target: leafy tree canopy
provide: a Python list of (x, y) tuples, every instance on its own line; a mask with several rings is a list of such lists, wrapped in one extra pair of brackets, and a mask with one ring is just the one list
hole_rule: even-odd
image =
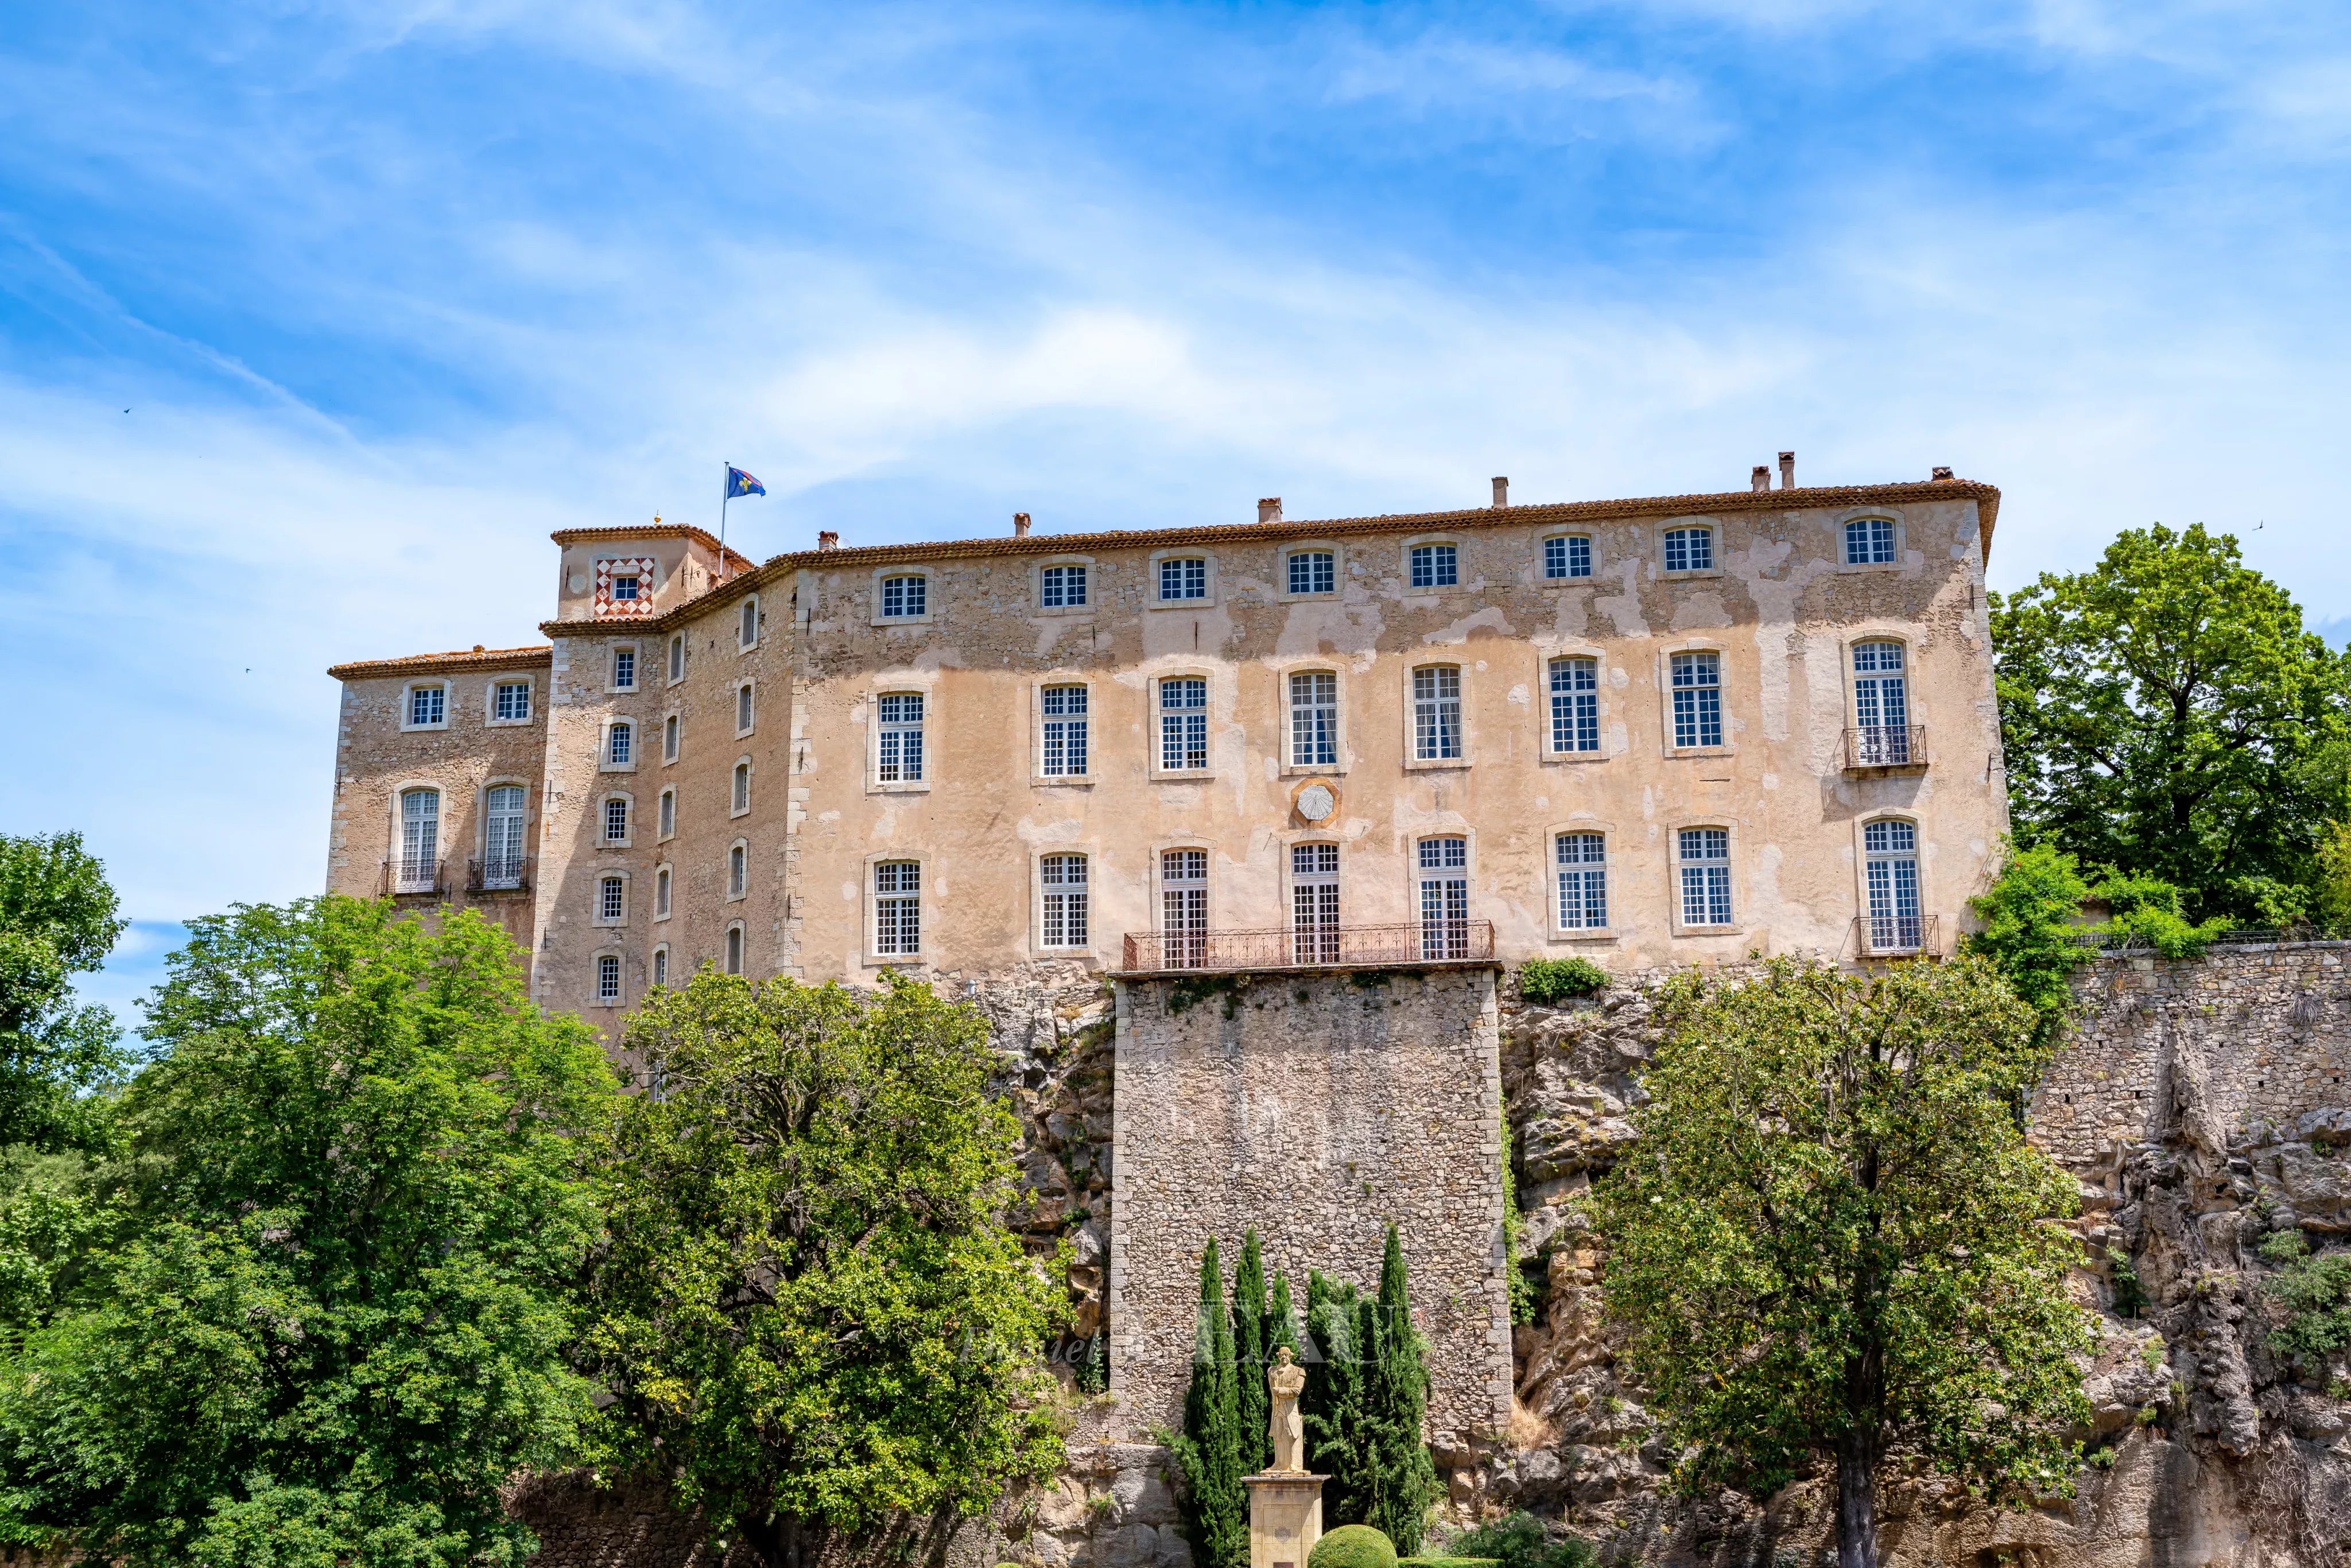
[(1980, 958), (1855, 977), (1782, 959), (1749, 984), (1673, 981), (1659, 1008), (1664, 1041), (1646, 1078), (1636, 1145), (1599, 1189), (1597, 1208), (1610, 1249), (1604, 1284), (1610, 1312), (1629, 1329), (1625, 1366), (1663, 1411), (1681, 1486), (1695, 1491), (1726, 1484), (1767, 1496), (1823, 1458), (1835, 1461), (1842, 1568), (1876, 1568), (1873, 1475), (1890, 1449), (2001, 1497), (2068, 1489), (2074, 1447), (2065, 1432), (2088, 1414), (2072, 1354), (2089, 1346), (2088, 1322), (2064, 1289), (2079, 1245), (2057, 1222), (2076, 1201), (2071, 1178), (2023, 1139), (2009, 1105), (2043, 1064), (2033, 1015)]
[(575, 1019), (545, 1018), (525, 1000), (510, 941), (472, 915), (444, 915), (437, 932), (375, 904), (332, 897), (197, 920), (151, 1011), (148, 1032), (162, 1052), (122, 1100), (123, 1159), (94, 1178), (109, 1201), (59, 1301), (11, 1337), (0, 1357), (0, 1532), (19, 1541), (59, 1533), (90, 1561), (323, 1568), (520, 1563), (531, 1541), (501, 1510), (497, 1490), (517, 1469), (570, 1462), (592, 1417), (592, 1389), (566, 1362), (578, 1324), (569, 1296), (598, 1233), (577, 1136), (608, 1116), (617, 1086), (594, 1035)]
[(2093, 571), (2043, 577), (2011, 597), (1991, 596), (1996, 670), (2011, 803), (2019, 841), (2053, 844), (2087, 865), (2169, 883), (2187, 893), (2187, 917), (2276, 921), (2309, 910), (2319, 845), (2331, 821), (2344, 816), (2346, 741), (2351, 739), (2351, 685), (2345, 660), (2303, 627), (2300, 611), (2283, 589), (2241, 563), (2234, 538), (2157, 526), (2123, 532)]
[(97, 971), (125, 925), (100, 862), (84, 851), (78, 834), (47, 837), (0, 836), (0, 1145), (24, 1145), (44, 1151), (98, 1149), (104, 1141), (103, 1103), (92, 1092), (118, 1083), (131, 1060), (111, 1017), (101, 1008), (73, 1005), (72, 976)]
[(657, 991), (631, 1020), (625, 1039), (651, 1092), (629, 1097), (614, 1124), (605, 1193), (611, 1247), (595, 1282), (591, 1345), (636, 1464), (667, 1476), (681, 1500), (775, 1563), (809, 1558), (830, 1529), (869, 1528), (896, 1512), (981, 1511), (1011, 1480), (1049, 1477), (1062, 1457), (1040, 1348), (1066, 1309), (1064, 1290), (1029, 1258), (1000, 1218), (1013, 1191), (1014, 1117), (985, 1092), (992, 1063), (983, 1019), (895, 976), (879, 1000), (778, 978), (758, 987), (705, 970), (681, 991)]

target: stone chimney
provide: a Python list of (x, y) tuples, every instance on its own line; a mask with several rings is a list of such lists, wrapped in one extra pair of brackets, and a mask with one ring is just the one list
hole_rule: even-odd
[(1509, 504), (1508, 497), (1509, 482), (1507, 476), (1493, 476), (1492, 481), (1492, 507), (1499, 509), (1506, 507)]
[(1931, 471), (1931, 480), (1936, 481), (1951, 481), (1955, 477), (1952, 467), (1945, 465), (1935, 465)]
[(1781, 489), (1790, 489), (1795, 488), (1794, 473), (1794, 453), (1791, 451), (1782, 451), (1777, 454), (1781, 478)]
[(1260, 498), (1258, 502), (1258, 520), (1260, 524), (1282, 521), (1282, 503), (1280, 497)]
[(1752, 467), (1750, 480), (1750, 489), (1754, 492), (1763, 492), (1771, 489), (1770, 469), (1767, 465), (1757, 465)]
[(1025, 538), (1029, 536), (1031, 524), (1030, 515), (1025, 512), (1016, 512), (1013, 517), (1013, 538)]
[(839, 535), (837, 531), (830, 530), (823, 530), (819, 532), (817, 548), (820, 551), (831, 551), (839, 549)]

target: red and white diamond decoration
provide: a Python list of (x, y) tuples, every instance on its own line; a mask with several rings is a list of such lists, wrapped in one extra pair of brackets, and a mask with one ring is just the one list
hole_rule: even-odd
[[(653, 613), (653, 599), (657, 560), (653, 557), (635, 558), (601, 558), (596, 560), (593, 614), (596, 619), (651, 617)], [(611, 596), (612, 581), (615, 576), (626, 577), (634, 574), (638, 580), (637, 596), (632, 600), (616, 600)]]

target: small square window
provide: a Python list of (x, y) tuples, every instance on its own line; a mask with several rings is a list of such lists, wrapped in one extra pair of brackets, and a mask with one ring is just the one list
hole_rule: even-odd
[(1711, 570), (1714, 565), (1712, 529), (1704, 528), (1668, 529), (1664, 536), (1665, 570), (1668, 572)]
[(1335, 591), (1335, 552), (1316, 550), (1293, 553), (1288, 559), (1288, 591), (1294, 595), (1329, 594)]
[(1205, 558), (1176, 558), (1161, 560), (1159, 568), (1159, 601), (1168, 602), (1204, 600), (1207, 596), (1207, 563)]
[(1416, 590), (1458, 586), (1458, 548), (1450, 543), (1411, 547), (1410, 555), (1410, 585)]
[(1081, 565), (1047, 566), (1040, 570), (1040, 598), (1042, 608), (1077, 608), (1088, 605), (1087, 569)]
[(883, 618), (919, 618), (926, 615), (927, 579), (919, 574), (883, 578), (882, 584), (881, 613)]
[(494, 689), (494, 716), (501, 722), (527, 721), (530, 716), (531, 685), (527, 682), (500, 682)]
[(1554, 536), (1543, 540), (1543, 575), (1546, 580), (1589, 579), (1593, 574), (1591, 541), (1585, 535)]
[(444, 724), (446, 708), (446, 691), (442, 685), (414, 687), (410, 691), (408, 724), (412, 727), (436, 727)]
[(1892, 564), (1896, 562), (1895, 525), (1891, 519), (1869, 518), (1848, 522), (1844, 528), (1844, 560), (1847, 565)]
[(637, 573), (614, 574), (611, 580), (610, 599), (616, 602), (634, 602), (641, 597), (641, 579)]

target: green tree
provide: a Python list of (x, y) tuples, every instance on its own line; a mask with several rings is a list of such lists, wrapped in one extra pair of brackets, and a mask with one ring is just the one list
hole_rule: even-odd
[(1236, 1274), (1232, 1311), (1232, 1331), (1236, 1365), (1235, 1433), (1239, 1464), (1244, 1474), (1260, 1471), (1271, 1463), (1270, 1396), (1268, 1385), (1267, 1305), (1260, 1242), (1253, 1227), (1245, 1233), (1242, 1255)]
[(2346, 744), (2351, 734), (2351, 688), (2345, 660), (2303, 627), (2300, 611), (2284, 590), (2241, 563), (2234, 538), (2156, 526), (2120, 534), (2093, 571), (2042, 579), (2011, 597), (1993, 596), (1991, 622), (2011, 800), (2020, 842), (2053, 845), (2088, 864), (2169, 882), (2186, 892), (2191, 920), (2222, 915), (2248, 921), (2283, 908), (2277, 885), (2313, 886), (2315, 852), (2329, 821), (2345, 817)]
[(1269, 1363), (1272, 1362), (1276, 1350), (1286, 1347), (1290, 1350), (1294, 1360), (1302, 1362), (1303, 1356), (1298, 1335), (1298, 1328), (1290, 1284), (1285, 1275), (1276, 1274), (1268, 1314), (1265, 1344)]
[(27, 1145), (45, 1152), (99, 1149), (105, 1142), (105, 1103), (95, 1092), (119, 1084), (131, 1059), (109, 1012), (100, 1008), (73, 1004), (72, 976), (97, 971), (125, 925), (100, 862), (84, 851), (78, 834), (64, 833), (49, 837), (0, 836), (0, 1145)]
[(1232, 1320), (1227, 1314), (1217, 1242), (1209, 1239), (1201, 1263), (1195, 1351), (1180, 1433), (1165, 1435), (1183, 1479), (1183, 1521), (1196, 1561), (1206, 1568), (1244, 1568), (1249, 1560), (1249, 1507), (1242, 1481), (1246, 1462), (1239, 1440), (1238, 1382)]
[(1361, 1349), (1372, 1321), (1372, 1307), (1351, 1283), (1310, 1270), (1305, 1322), (1308, 1342), (1301, 1353), (1309, 1375), (1299, 1404), (1310, 1469), (1331, 1477), (1324, 1492), (1324, 1521), (1331, 1525), (1364, 1522), (1370, 1488), (1364, 1446), (1366, 1364)]
[(1727, 1485), (1768, 1497), (1818, 1458), (1834, 1462), (1841, 1568), (1876, 1568), (1874, 1476), (1889, 1453), (2007, 1500), (2069, 1490), (2077, 1447), (2066, 1431), (2089, 1415), (2072, 1357), (2091, 1345), (2087, 1319), (2064, 1291), (2080, 1247), (2059, 1222), (2076, 1202), (2072, 1179), (2026, 1142), (2008, 1107), (2046, 1061), (2032, 1012), (1980, 958), (1859, 977), (1781, 959), (1749, 984), (1675, 980), (1660, 1000), (1661, 1046), (1645, 1079), (1636, 1144), (1598, 1189), (1596, 1209), (1610, 1249), (1604, 1284), (1611, 1314), (1629, 1331), (1624, 1365), (1661, 1410), (1679, 1485), (1694, 1492)]
[(2001, 871), (1988, 890), (1971, 901), (1983, 927), (1965, 938), (1964, 948), (1989, 960), (2021, 998), (2043, 1016), (2044, 1036), (2070, 1014), (2073, 1004), (2069, 977), (2092, 954), (2075, 940), (2081, 904), (2090, 893), (2073, 857), (2051, 844), (2022, 846), (2007, 844)]
[(624, 1039), (650, 1092), (630, 1096), (614, 1120), (603, 1180), (609, 1246), (594, 1281), (590, 1354), (614, 1398), (626, 1462), (667, 1479), (679, 1500), (774, 1564), (810, 1562), (830, 1532), (871, 1527), (902, 1514), (979, 1513), (1014, 1480), (1049, 1477), (1062, 1458), (1041, 1347), (1067, 1313), (1064, 1288), (1028, 1256), (1002, 1217), (1015, 1191), (1015, 1118), (987, 1089), (993, 1063), (984, 1019), (894, 975), (879, 998), (777, 978), (758, 987), (706, 969), (681, 989), (656, 991), (630, 1020)]
[(1405, 1556), (1419, 1552), (1427, 1513), (1440, 1488), (1425, 1439), (1427, 1376), (1424, 1361), (1426, 1343), (1411, 1319), (1406, 1272), (1398, 1229), (1393, 1223), (1387, 1228), (1380, 1284), (1374, 1308), (1370, 1375), (1364, 1401), (1367, 1456), (1364, 1521), (1383, 1531)]
[(509, 939), (469, 913), (444, 916), (436, 931), (371, 903), (329, 898), (198, 920), (150, 1009), (148, 1035), (161, 1053), (124, 1096), (107, 1240), (84, 1257), (65, 1301), (0, 1354), (0, 1523), (17, 1540), (54, 1532), (93, 1561), (314, 1568), (519, 1563), (534, 1543), (500, 1507), (498, 1490), (517, 1469), (573, 1461), (593, 1421), (593, 1387), (569, 1364), (578, 1328), (576, 1281), (599, 1232), (580, 1145), (609, 1113), (618, 1086), (590, 1030), (528, 1005)]

